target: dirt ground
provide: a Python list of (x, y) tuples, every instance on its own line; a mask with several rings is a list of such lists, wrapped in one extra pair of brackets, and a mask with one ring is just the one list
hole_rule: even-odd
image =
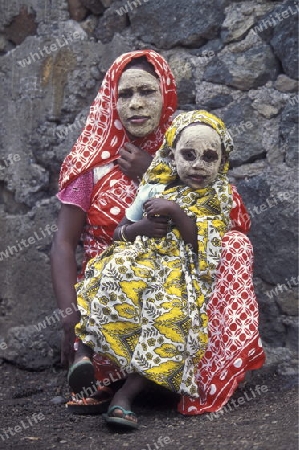
[(185, 450), (189, 449), (222, 450), (293, 450), (298, 449), (298, 401), (297, 394), (298, 390), (297, 377), (280, 377), (272, 373), (255, 373), (252, 379), (243, 390), (238, 389), (223, 413), (215, 417), (208, 414), (192, 417), (185, 417), (177, 413), (175, 409), (176, 399), (161, 392), (152, 392), (140, 397), (133, 409), (138, 415), (140, 427), (137, 431), (123, 433), (109, 430), (101, 416), (80, 416), (70, 414), (63, 404), (54, 404), (50, 401), (56, 396), (68, 396), (65, 370), (53, 368), (43, 372), (30, 372), (24, 371), (5, 363), (0, 366), (1, 376), (0, 449), (27, 450), (31, 449), (94, 450)]

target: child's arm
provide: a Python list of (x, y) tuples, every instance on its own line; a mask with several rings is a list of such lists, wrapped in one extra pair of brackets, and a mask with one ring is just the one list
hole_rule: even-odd
[(143, 216), (143, 205), (148, 199), (153, 197), (156, 193), (161, 192), (165, 189), (165, 185), (161, 184), (153, 185), (145, 184), (140, 187), (132, 205), (126, 209), (126, 217), (120, 222), (115, 231), (113, 237), (114, 240), (120, 240), (133, 242), (137, 236), (144, 236), (158, 238), (166, 236), (168, 228), (168, 218), (157, 217), (149, 218)]
[(198, 249), (197, 236), (197, 228), (195, 220), (187, 215), (180, 207), (177, 203), (167, 200), (160, 198), (153, 198), (145, 202), (144, 209), (148, 217), (159, 215), (168, 216), (175, 224), (175, 225), (179, 230), (183, 240), (187, 244), (192, 244), (193, 250), (197, 253)]

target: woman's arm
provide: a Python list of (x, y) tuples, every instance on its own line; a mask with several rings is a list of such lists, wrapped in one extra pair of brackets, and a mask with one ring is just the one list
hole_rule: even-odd
[(168, 222), (167, 218), (154, 217), (151, 219), (145, 217), (140, 220), (136, 222), (131, 222), (125, 217), (118, 225), (114, 232), (113, 238), (114, 240), (134, 242), (137, 236), (145, 236), (149, 237), (160, 238), (167, 235), (168, 228)]
[(62, 204), (57, 223), (58, 229), (54, 236), (51, 251), (51, 267), (53, 286), (59, 308), (64, 311), (68, 308), (72, 309), (73, 313), (69, 315), (64, 314), (62, 321), (64, 335), (62, 339), (61, 360), (63, 364), (72, 363), (74, 353), (73, 346), (75, 338), (74, 327), (79, 320), (79, 314), (71, 304), (77, 305), (77, 301), (76, 292), (74, 286), (77, 280), (76, 248), (85, 224), (86, 214), (82, 209), (76, 206), (67, 204)]

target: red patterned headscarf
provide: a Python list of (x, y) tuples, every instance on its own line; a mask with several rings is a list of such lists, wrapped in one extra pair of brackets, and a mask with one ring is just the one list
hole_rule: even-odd
[(167, 63), (162, 56), (152, 50), (140, 50), (124, 54), (118, 57), (107, 72), (97, 96), (90, 108), (90, 112), (84, 129), (72, 149), (63, 162), (60, 173), (59, 184), (60, 191), (82, 174), (95, 167), (104, 165), (118, 158), (118, 151), (125, 143), (130, 141), (119, 118), (116, 106), (118, 98), (118, 82), (125, 68), (131, 60), (145, 56), (148, 62), (152, 64), (159, 78), (161, 91), (163, 98), (163, 107), (158, 128), (152, 133), (146, 137), (134, 140), (134, 144), (153, 155), (158, 149), (162, 143), (164, 133), (170, 124), (172, 115), (175, 111), (177, 102), (176, 87), (174, 77)]

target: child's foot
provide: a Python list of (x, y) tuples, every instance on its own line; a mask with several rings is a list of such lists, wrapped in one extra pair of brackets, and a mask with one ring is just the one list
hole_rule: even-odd
[(129, 400), (126, 395), (121, 388), (114, 396), (109, 406), (108, 412), (103, 415), (108, 425), (126, 427), (124, 428), (134, 429), (138, 427), (137, 418), (135, 414), (131, 410), (131, 405)]
[[(108, 414), (112, 417), (120, 417), (137, 424), (137, 418), (134, 413), (131, 412), (131, 404), (125, 393), (124, 393), (122, 387), (114, 396), (109, 406)], [(129, 412), (126, 415), (125, 412)]]
[(130, 429), (134, 429), (138, 428), (137, 418), (135, 414), (131, 411), (126, 409), (119, 405), (113, 405), (115, 406), (110, 406), (107, 413), (103, 415), (107, 423), (107, 424), (115, 426), (122, 427)]
[(138, 427), (137, 418), (135, 414), (131, 411), (131, 405), (137, 395), (145, 389), (148, 383), (148, 381), (137, 373), (129, 374), (124, 384), (116, 393), (113, 398), (112, 402), (110, 404), (107, 414), (104, 415), (106, 422), (111, 425), (115, 425), (124, 427), (134, 429)]

